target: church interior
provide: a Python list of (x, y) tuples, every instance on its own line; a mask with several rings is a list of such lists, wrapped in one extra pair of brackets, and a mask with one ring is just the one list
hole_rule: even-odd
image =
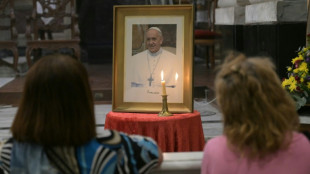
[[(192, 114), (199, 113), (198, 125), (191, 125), (191, 131), (198, 126), (202, 131), (203, 144), (214, 137), (222, 134), (222, 122), (221, 113), (216, 102), (214, 82), (218, 66), (222, 64), (226, 53), (232, 50), (241, 52), (248, 56), (263, 56), (270, 57), (276, 66), (276, 71), (280, 79), (287, 78), (287, 68), (291, 63), (292, 58), (296, 57), (298, 50), (304, 46), (308, 46), (307, 35), (310, 31), (310, 21), (308, 13), (309, 1), (302, 0), (190, 0), (53, 0), (0, 0), (0, 8), (0, 12), (5, 12), (1, 4), (7, 2), (7, 6), (12, 5), (15, 14), (13, 35), (8, 31), (3, 31), (2, 24), (10, 24), (10, 20), (0, 18), (0, 128), (0, 141), (10, 136), (9, 130), (22, 95), (25, 79), (28, 70), (41, 56), (57, 52), (72, 55), (83, 63), (88, 73), (90, 85), (95, 103), (97, 126), (98, 131), (104, 129), (107, 123), (108, 117), (114, 106), (113, 99), (116, 86), (113, 74), (116, 70), (114, 56), (116, 55), (115, 48), (115, 6), (125, 6), (129, 8), (136, 5), (153, 7), (168, 6), (191, 6), (193, 10), (192, 23), (188, 24), (192, 28), (191, 39), (187, 44), (192, 56), (187, 58), (192, 62), (190, 69), (192, 77), (191, 94)], [(174, 149), (169, 147), (164, 153), (163, 165), (153, 173), (200, 173), (200, 165), (202, 157), (202, 148), (193, 147), (185, 150)], [(301, 123), (300, 131), (310, 131), (310, 107), (306, 105), (298, 111)], [(42, 15), (38, 23), (34, 18), (33, 13), (44, 14), (44, 9), (56, 10), (56, 5), (62, 5), (61, 2), (71, 3), (71, 5), (52, 13), (46, 12), (49, 16)], [(65, 11), (71, 11), (70, 17), (64, 18)], [(69, 31), (62, 31), (66, 26)], [(62, 27), (57, 28), (57, 26), (60, 22)], [(41, 27), (46, 24), (47, 28)]]

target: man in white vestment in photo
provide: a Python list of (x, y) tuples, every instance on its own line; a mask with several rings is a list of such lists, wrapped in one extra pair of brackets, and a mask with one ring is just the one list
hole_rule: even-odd
[[(147, 98), (149, 103), (150, 102), (160, 101), (162, 92), (161, 89), (161, 73), (163, 70), (163, 78), (166, 83), (166, 87), (167, 91), (174, 91), (169, 89), (174, 89), (178, 87), (178, 79), (177, 79), (181, 72), (181, 67), (180, 62), (182, 60), (177, 58), (176, 55), (162, 48), (161, 46), (163, 42), (163, 36), (161, 30), (157, 27), (150, 27), (146, 32), (146, 43), (147, 49), (131, 57), (128, 63), (128, 71), (126, 74), (128, 79), (125, 85), (129, 88), (141, 88), (137, 90), (141, 90), (143, 87), (143, 92), (141, 98), (141, 102), (143, 102), (142, 98)], [(125, 94), (125, 99), (134, 97), (134, 99), (140, 101), (139, 96), (141, 94), (130, 94)], [(134, 93), (136, 90), (132, 89), (126, 92)]]

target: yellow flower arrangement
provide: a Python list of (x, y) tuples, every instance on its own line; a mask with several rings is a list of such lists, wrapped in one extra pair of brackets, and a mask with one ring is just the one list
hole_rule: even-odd
[(296, 108), (298, 109), (306, 104), (308, 100), (310, 91), (310, 76), (309, 72), (310, 64), (310, 47), (304, 47), (306, 48), (302, 48), (298, 53), (298, 56), (292, 59), (292, 65), (288, 67), (287, 68), (288, 78), (283, 79), (282, 84), (283, 88), (287, 90), (296, 102)]

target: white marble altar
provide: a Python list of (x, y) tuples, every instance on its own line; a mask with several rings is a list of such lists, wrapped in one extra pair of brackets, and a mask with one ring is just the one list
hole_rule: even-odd
[(238, 7), (233, 7), (217, 8), (215, 11), (215, 24), (218, 25), (243, 25), (245, 20), (245, 7), (241, 6), (236, 6)]
[(271, 23), (282, 22), (302, 22), (307, 20), (307, 1), (303, 0), (218, 0), (218, 8), (216, 9), (215, 16), (216, 21), (215, 22), (216, 25), (234, 25), (257, 24)]
[(307, 2), (305, 1), (295, 0), (291, 1), (287, 0), (285, 1), (273, 0), (275, 1), (270, 1), (259, 3), (249, 5), (245, 6), (245, 24), (265, 23), (280, 22), (299, 22), (306, 21), (307, 19)]
[(250, 4), (249, 0), (218, 0), (218, 6), (219, 8), (228, 7), (240, 6), (244, 6), (248, 4)]

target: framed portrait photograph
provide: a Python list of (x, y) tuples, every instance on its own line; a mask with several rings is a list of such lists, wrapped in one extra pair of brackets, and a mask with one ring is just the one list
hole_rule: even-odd
[(167, 95), (168, 110), (172, 113), (184, 113), (193, 111), (192, 88), (193, 78), (193, 9), (193, 5), (131, 5), (129, 6), (114, 6), (113, 46), (113, 73), (112, 110), (115, 112), (138, 112), (153, 113), (162, 111), (162, 95)]

